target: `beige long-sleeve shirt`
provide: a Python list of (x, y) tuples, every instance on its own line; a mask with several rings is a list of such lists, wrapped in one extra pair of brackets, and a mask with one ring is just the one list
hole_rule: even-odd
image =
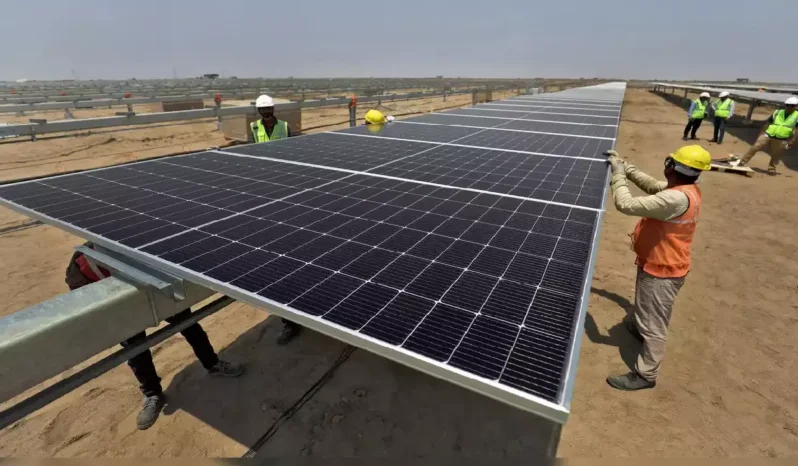
[[(661, 220), (669, 220), (677, 217), (685, 213), (689, 206), (689, 198), (685, 193), (672, 189), (667, 189), (667, 182), (658, 180), (646, 174), (633, 165), (626, 165), (625, 173), (613, 174), (611, 184), (612, 192), (616, 208), (624, 214)], [(631, 181), (649, 195), (636, 197), (632, 195), (628, 187), (627, 179)]]

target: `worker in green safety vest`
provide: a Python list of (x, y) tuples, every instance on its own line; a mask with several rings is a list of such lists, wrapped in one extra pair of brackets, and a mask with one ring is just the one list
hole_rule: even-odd
[(768, 174), (775, 175), (777, 166), (784, 152), (792, 148), (796, 141), (796, 125), (798, 125), (798, 97), (793, 96), (786, 100), (784, 109), (776, 110), (768, 120), (756, 141), (739, 162), (739, 166), (746, 166), (756, 153), (762, 150), (768, 150), (771, 157), (768, 169)]
[(269, 96), (264, 94), (258, 97), (256, 101), (256, 107), (261, 119), (255, 121), (250, 124), (250, 133), (248, 138), (249, 142), (257, 143), (273, 141), (293, 136), (292, 135), (287, 122), (277, 119), (274, 115), (274, 100)]
[(713, 121), (714, 127), (713, 139), (710, 141), (721, 145), (725, 134), (725, 123), (734, 113), (735, 103), (729, 96), (729, 92), (725, 91), (720, 93), (719, 100), (712, 104), (714, 115)]
[(707, 108), (709, 104), (710, 94), (706, 92), (700, 94), (699, 98), (692, 102), (688, 112), (688, 122), (684, 130), (683, 136), (682, 140), (687, 140), (688, 136), (688, 132), (690, 132), (690, 139), (697, 139), (696, 134), (706, 114)]

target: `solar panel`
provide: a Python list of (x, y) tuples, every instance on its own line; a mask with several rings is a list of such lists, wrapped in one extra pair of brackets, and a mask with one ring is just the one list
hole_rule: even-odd
[(618, 117), (619, 109), (611, 109), (591, 107), (583, 107), (572, 104), (564, 104), (554, 103), (548, 104), (547, 103), (534, 105), (502, 104), (484, 104), (476, 107), (480, 109), (487, 109), (503, 111), (526, 112), (553, 113), (563, 112), (563, 113), (594, 116), (605, 117), (605, 116)]
[(357, 140), (338, 137), (329, 133), (321, 133), (311, 137), (291, 138), (278, 144), (256, 144), (230, 148), (224, 150), (232, 153), (333, 167), (359, 171), (363, 171), (424, 150), (430, 146), (415, 142), (374, 138)]
[[(456, 125), (470, 117), (430, 115), (376, 128), (361, 128), (156, 160), (15, 184), (0, 188), (0, 202), (144, 262), (416, 368), (562, 423), (567, 418), (579, 341), (608, 172), (601, 151), (613, 146), (617, 121), (605, 126), (533, 122), (523, 111), (514, 118), (475, 118), (475, 125)], [(623, 92), (610, 85), (605, 92), (622, 99)]]
[(569, 113), (554, 113), (550, 112), (546, 113), (542, 112), (506, 111), (474, 107), (461, 109), (450, 110), (442, 113), (457, 115), (486, 117), (498, 117), (508, 119), (528, 119), (550, 121), (582, 123), (604, 125), (617, 123), (617, 117), (592, 116)]
[(424, 124), (450, 126), (452, 125), (473, 128), (491, 128), (499, 130), (513, 130), (524, 132), (555, 135), (570, 135), (612, 140), (617, 130), (616, 125), (576, 125), (567, 123), (517, 120), (505, 121), (497, 124), (495, 120), (482, 120), (489, 123), (476, 124), (464, 118), (458, 118), (459, 122), (452, 120), (453, 116), (429, 115), (429, 117), (437, 117), (437, 119), (428, 118), (424, 121), (398, 122), (400, 124)]
[(622, 104), (606, 102), (598, 101), (577, 100), (561, 99), (546, 99), (542, 98), (534, 99), (529, 98), (515, 97), (500, 102), (505, 105), (522, 105), (526, 106), (531, 105), (539, 105), (556, 106), (560, 105), (564, 106), (569, 105), (574, 105), (585, 108), (610, 109), (620, 110)]

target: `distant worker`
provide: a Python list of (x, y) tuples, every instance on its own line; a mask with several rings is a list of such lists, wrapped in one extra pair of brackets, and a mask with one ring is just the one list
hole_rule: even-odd
[(688, 132), (690, 132), (690, 139), (697, 140), (696, 133), (705, 117), (710, 98), (710, 93), (704, 92), (700, 94), (699, 98), (692, 102), (688, 110), (688, 122), (684, 130), (683, 136), (683, 140), (687, 140), (688, 136)]
[(714, 142), (721, 145), (725, 134), (725, 125), (727, 120), (734, 115), (735, 103), (729, 96), (729, 92), (724, 91), (720, 93), (719, 100), (712, 104), (714, 115), (713, 121), (714, 127), (713, 139), (709, 142)]
[[(635, 289), (634, 318), (625, 320), (626, 327), (643, 345), (632, 372), (608, 377), (608, 384), (619, 390), (636, 390), (654, 387), (665, 352), (667, 332), (675, 299), (691, 267), (691, 247), (702, 202), (701, 192), (696, 184), (701, 172), (710, 169), (710, 154), (699, 145), (684, 146), (665, 159), (664, 175), (667, 181), (659, 181), (622, 160), (616, 151), (609, 151), (612, 174), (611, 187), (616, 208), (624, 214), (641, 217), (632, 234), (632, 248), (636, 255), (637, 273)], [(636, 197), (630, 193), (628, 179), (649, 195)]]
[(258, 112), (262, 118), (251, 123), (250, 125), (251, 131), (247, 141), (254, 143), (258, 143), (272, 141), (287, 138), (292, 136), (290, 129), (287, 122), (277, 119), (274, 115), (274, 100), (269, 96), (264, 94), (258, 97), (255, 104)]
[(798, 112), (796, 108), (798, 104), (798, 97), (790, 97), (785, 102), (785, 108), (774, 112), (767, 121), (756, 141), (740, 160), (739, 166), (746, 166), (756, 153), (762, 150), (768, 149), (771, 157), (767, 174), (776, 175), (776, 168), (780, 161), (784, 151), (791, 149), (796, 141), (796, 134), (795, 129), (798, 122)]
[[(140, 385), (140, 389), (144, 396), (143, 406), (137, 417), (137, 426), (139, 430), (149, 429), (156, 422), (166, 401), (153, 360), (151, 351), (148, 349), (132, 357), (127, 363)], [(242, 366), (219, 359), (205, 332), (198, 322), (180, 332), (192, 348), (197, 358), (210, 375), (224, 377), (238, 377), (245, 372)], [(76, 252), (72, 257), (66, 272), (66, 282), (71, 291), (110, 276), (108, 271), (88, 260), (82, 253)], [(179, 323), (191, 315), (190, 308), (165, 319), (170, 324)], [(139, 343), (146, 338), (146, 332), (142, 331), (121, 343), (123, 347)], [(87, 246), (92, 247), (90, 242)]]
[(366, 113), (364, 117), (365, 121), (365, 125), (378, 125), (386, 123), (392, 122), (396, 119), (392, 116), (386, 116), (380, 111), (375, 109), (371, 109)]

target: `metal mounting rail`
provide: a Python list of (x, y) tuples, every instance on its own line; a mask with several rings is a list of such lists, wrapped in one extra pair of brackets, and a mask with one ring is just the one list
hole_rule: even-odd
[(79, 246), (80, 251), (104, 268), (111, 270), (112, 277), (91, 284), (0, 319), (0, 403), (15, 396), (146, 329), (158, 325), (164, 320), (214, 295), (212, 290), (190, 282), (186, 282), (160, 270), (99, 247), (95, 250)]
[[(139, 342), (124, 348), (34, 394), (20, 402), (13, 405), (0, 413), (0, 430), (12, 424), (81, 386), (89, 381), (102, 375), (136, 355), (162, 342), (168, 338), (220, 310), (235, 301), (231, 298), (224, 296), (194, 312), (185, 319), (158, 330)], [(3, 380), (7, 380), (13, 375), (9, 375)]]

